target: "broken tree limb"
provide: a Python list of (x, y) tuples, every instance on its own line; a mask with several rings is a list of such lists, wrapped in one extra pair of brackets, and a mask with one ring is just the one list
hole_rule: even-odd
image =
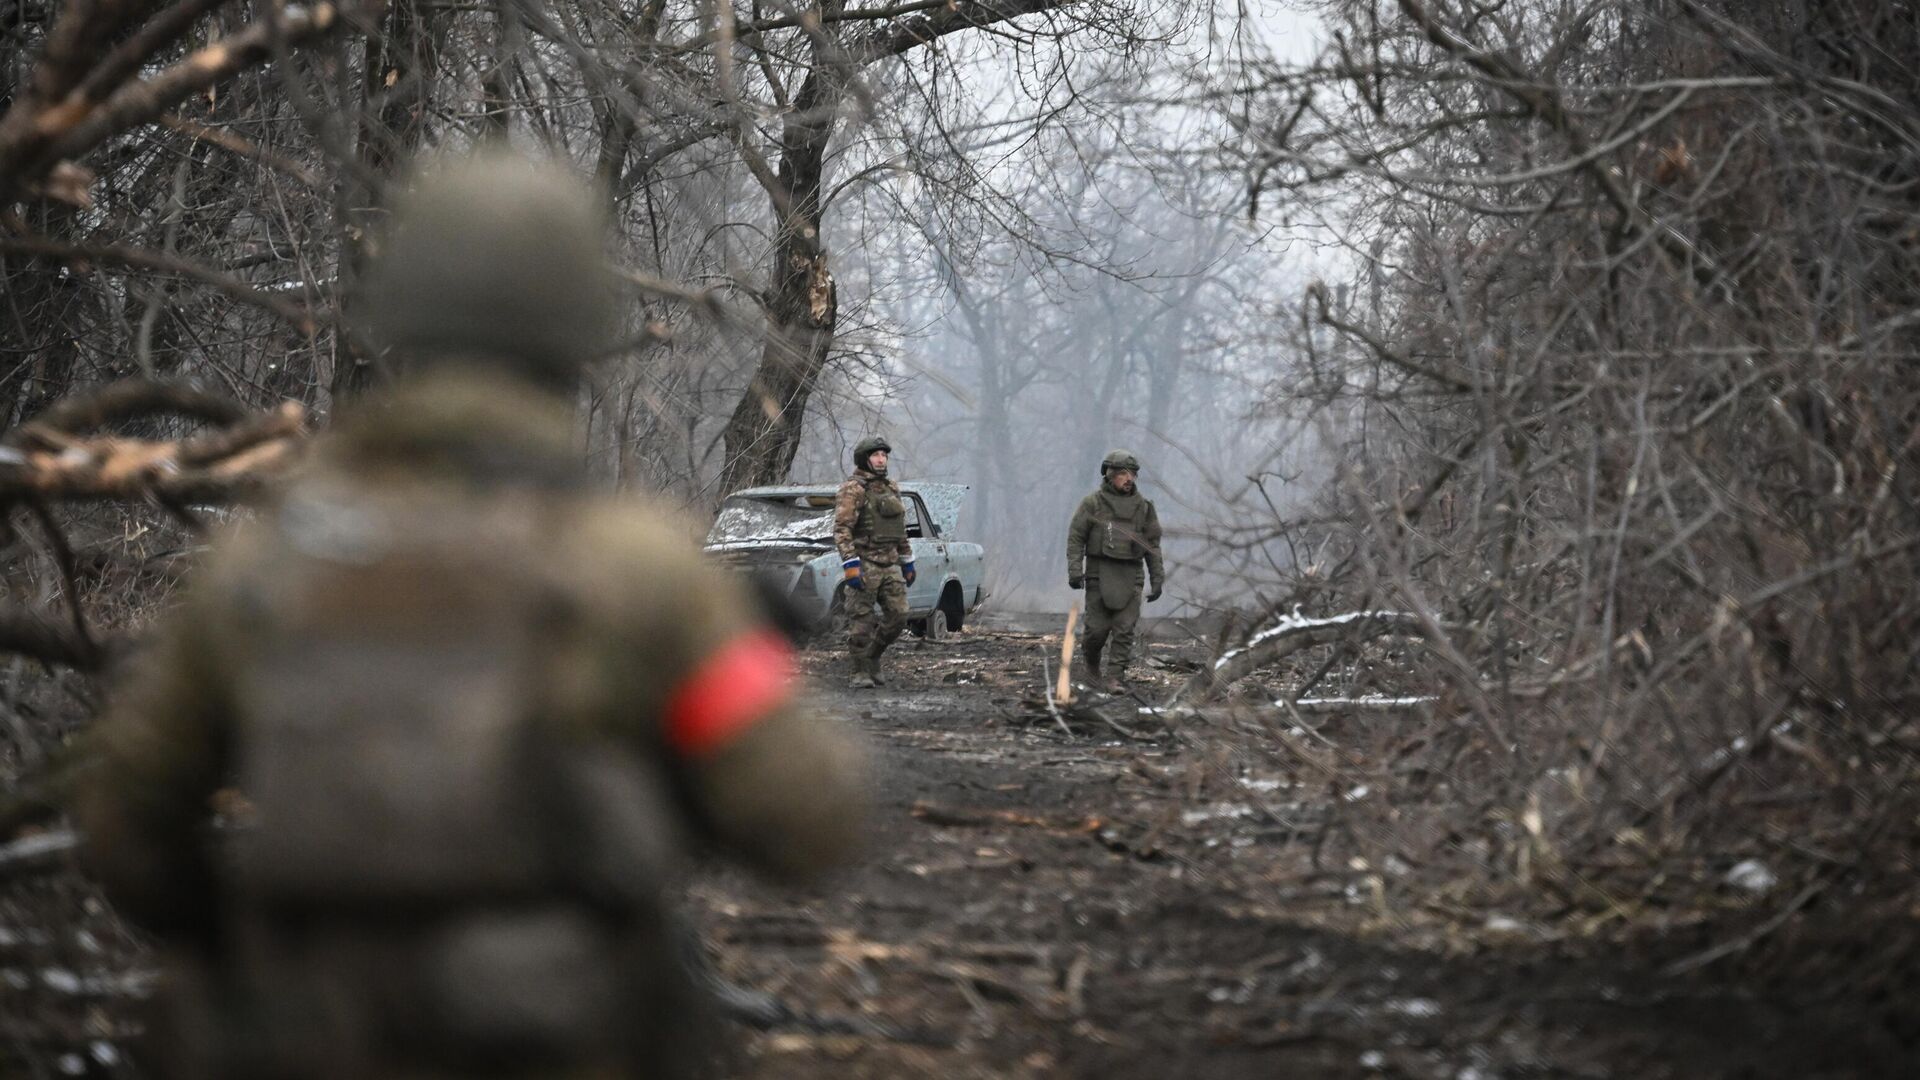
[(103, 422), (159, 412), (186, 412), (194, 416), (232, 415), (213, 398), (146, 384), (122, 388), (111, 387), (81, 402), (53, 407), (50, 414), (0, 439), (0, 500), (33, 499), (56, 501), (141, 498), (150, 495), (179, 502), (230, 501), (251, 494), (292, 460), (306, 432), (306, 414), (299, 404), (287, 401), (268, 413), (235, 417), (226, 429), (182, 440), (160, 441), (103, 436), (75, 437), (69, 431)]
[(233, 425), (225, 430), (180, 442), (176, 458), (183, 468), (211, 465), (223, 459), (235, 457), (272, 440), (301, 436), (305, 430), (305, 410), (296, 402), (284, 401), (274, 410)]
[(1412, 695), (1404, 696), (1362, 695), (1350, 697), (1308, 698), (1295, 701), (1278, 699), (1267, 705), (1242, 705), (1233, 707), (1145, 706), (1138, 708), (1137, 715), (1156, 719), (1169, 723), (1209, 716), (1226, 715), (1288, 721), (1295, 715), (1334, 715), (1354, 713), (1388, 713), (1414, 711), (1439, 703), (1438, 695)]
[(998, 827), (1003, 826), (1032, 827), (1050, 831), (1070, 833), (1092, 832), (1105, 824), (1100, 818), (1089, 816), (1074, 818), (1045, 817), (1004, 809), (971, 809), (941, 806), (922, 800), (914, 803), (910, 812), (914, 818), (936, 825), (958, 827)]
[(62, 866), (80, 844), (79, 835), (70, 830), (59, 830), (29, 836), (0, 845), (0, 881), (39, 873)]
[(1197, 674), (1175, 695), (1175, 702), (1199, 703), (1211, 700), (1235, 682), (1268, 663), (1305, 648), (1348, 639), (1364, 639), (1394, 635), (1425, 636), (1425, 625), (1415, 613), (1392, 611), (1364, 611), (1319, 618), (1304, 616), (1298, 607), (1248, 637), (1240, 644), (1227, 650)]
[(792, 1029), (822, 1035), (849, 1035), (916, 1045), (943, 1047), (952, 1045), (955, 1040), (950, 1036), (922, 1029), (906, 1028), (861, 1016), (810, 1012), (794, 1008), (771, 993), (734, 984), (710, 974), (706, 980), (708, 991), (720, 1014), (727, 1019), (758, 1030)]
[(230, 396), (207, 390), (191, 382), (130, 379), (116, 381), (75, 393), (60, 399), (4, 436), (4, 445), (48, 449), (62, 448), (71, 441), (54, 436), (73, 436), (133, 419), (169, 414), (217, 425), (234, 425), (249, 417), (248, 409)]
[(1750, 947), (1783, 926), (1831, 883), (1829, 879), (1820, 879), (1809, 884), (1772, 917), (1745, 934), (1668, 965), (1660, 972), (1667, 977), (1673, 977), (1697, 970)]
[[(170, 65), (154, 70), (143, 78), (130, 78), (151, 61), (151, 56), (123, 61), (124, 79), (114, 86), (89, 88), (99, 99), (63, 109), (67, 100), (32, 117), (30, 142), (18, 148), (25, 151), (15, 169), (24, 166), (21, 180), (64, 159), (78, 159), (113, 136), (162, 115), (179, 102), (246, 69), (267, 63), (278, 48), (303, 46), (343, 24), (334, 5), (322, 2), (308, 7), (282, 9), (239, 30), (217, 38)], [(144, 38), (158, 48), (165, 43), (163, 34)]]
[(1435, 704), (1441, 699), (1436, 695), (1414, 695), (1404, 696), (1363, 695), (1352, 697), (1306, 698), (1288, 703), (1276, 702), (1276, 706), (1286, 703), (1301, 714), (1333, 714), (1355, 712), (1394, 712), (1415, 710)]
[(1064, 734), (1070, 738), (1073, 733), (1064, 720), (1054, 698), (1052, 686), (1052, 677), (1047, 665), (1047, 655), (1043, 642), (1040, 649), (1043, 672), (1042, 688), (1045, 695), (1045, 709)]
[(1071, 604), (1067, 614), (1061, 649), (1060, 665), (1054, 697), (1055, 703), (1060, 707), (1065, 707), (1071, 704), (1071, 661), (1074, 648), (1074, 632), (1079, 612), (1079, 604), (1077, 600)]

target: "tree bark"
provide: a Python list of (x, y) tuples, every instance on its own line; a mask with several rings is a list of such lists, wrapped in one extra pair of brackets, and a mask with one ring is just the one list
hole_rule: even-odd
[(778, 224), (766, 302), (767, 331), (762, 356), (723, 433), (726, 458), (721, 477), (722, 491), (784, 481), (799, 447), (808, 400), (829, 357), (837, 320), (837, 295), (821, 232), (821, 190), (826, 154), (846, 84), (863, 66), (917, 49), (949, 34), (1064, 6), (1072, 0), (958, 0), (929, 14), (900, 19), (851, 40), (838, 39), (834, 28), (846, 5), (836, 0), (818, 7), (824, 24), (812, 35), (812, 60), (808, 75), (785, 117), (778, 173), (769, 177), (764, 166), (754, 169), (770, 197)]
[(724, 431), (726, 459), (722, 474), (722, 491), (784, 480), (800, 444), (807, 402), (828, 358), (837, 319), (836, 289), (821, 235), (821, 191), (826, 151), (833, 133), (842, 80), (816, 47), (816, 61), (784, 122), (780, 165), (769, 192), (778, 224), (766, 302), (767, 331), (762, 356)]

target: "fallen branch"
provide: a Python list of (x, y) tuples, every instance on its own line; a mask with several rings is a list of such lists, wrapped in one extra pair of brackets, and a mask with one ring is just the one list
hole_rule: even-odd
[[(1243, 706), (1223, 711), (1236, 716), (1253, 715), (1289, 719), (1294, 713), (1320, 715), (1366, 712), (1386, 713), (1417, 710), (1437, 703), (1441, 699), (1436, 695), (1392, 696), (1365, 695), (1357, 697), (1311, 698), (1292, 701), (1277, 699), (1268, 706)], [(1172, 705), (1168, 706), (1143, 706), (1138, 711), (1139, 715), (1170, 721), (1222, 714), (1223, 709), (1215, 708), (1204, 709), (1193, 706)]]
[(1359, 697), (1305, 698), (1287, 704), (1300, 713), (1311, 714), (1332, 714), (1354, 712), (1393, 712), (1419, 709), (1437, 703), (1440, 699), (1436, 695), (1392, 696), (1364, 695)]
[(1176, 701), (1206, 702), (1260, 667), (1305, 648), (1353, 638), (1364, 639), (1394, 635), (1425, 636), (1426, 630), (1417, 614), (1393, 611), (1365, 611), (1320, 618), (1307, 617), (1297, 608), (1247, 638), (1243, 643), (1227, 650), (1197, 674), (1174, 696)]
[(1825, 888), (1829, 881), (1819, 880), (1809, 885), (1793, 898), (1782, 910), (1748, 933), (1692, 956), (1670, 964), (1661, 971), (1664, 976), (1671, 977), (1690, 972), (1746, 949), (1779, 929)]
[(1076, 818), (1056, 818), (1031, 815), (1009, 810), (985, 809), (965, 809), (939, 806), (922, 800), (915, 803), (910, 812), (913, 817), (935, 825), (962, 827), (996, 827), (1000, 826), (1033, 827), (1055, 832), (1072, 833), (1087, 833), (1099, 829), (1104, 823), (1101, 819), (1091, 816)]
[(795, 1029), (823, 1035), (850, 1035), (923, 1046), (944, 1047), (954, 1045), (953, 1037), (930, 1031), (897, 1027), (888, 1023), (857, 1016), (808, 1012), (796, 1009), (771, 993), (739, 986), (710, 974), (705, 980), (708, 991), (720, 1014), (730, 1020), (758, 1030)]
[(25, 837), (0, 846), (0, 880), (32, 875), (55, 869), (65, 864), (69, 855), (79, 847), (80, 839), (78, 834), (70, 830), (59, 830)]

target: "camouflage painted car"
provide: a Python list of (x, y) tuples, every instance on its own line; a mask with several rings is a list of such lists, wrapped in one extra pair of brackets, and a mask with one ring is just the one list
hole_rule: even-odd
[[(747, 488), (725, 498), (705, 542), (705, 550), (787, 597), (798, 614), (818, 633), (841, 624), (843, 573), (832, 539), (836, 485), (791, 485)], [(983, 547), (951, 538), (968, 486), (957, 484), (904, 482), (899, 485), (908, 502), (908, 533), (918, 577), (908, 591), (909, 627), (916, 634), (938, 638), (961, 628), (986, 597)]]

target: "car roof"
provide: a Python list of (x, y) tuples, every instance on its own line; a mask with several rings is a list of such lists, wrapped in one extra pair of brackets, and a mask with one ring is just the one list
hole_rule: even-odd
[[(942, 537), (951, 536), (957, 526), (961, 505), (971, 485), (952, 483), (908, 480), (898, 484), (902, 491), (919, 494)], [(737, 490), (727, 497), (777, 499), (837, 494), (839, 483), (823, 484), (768, 485)]]

